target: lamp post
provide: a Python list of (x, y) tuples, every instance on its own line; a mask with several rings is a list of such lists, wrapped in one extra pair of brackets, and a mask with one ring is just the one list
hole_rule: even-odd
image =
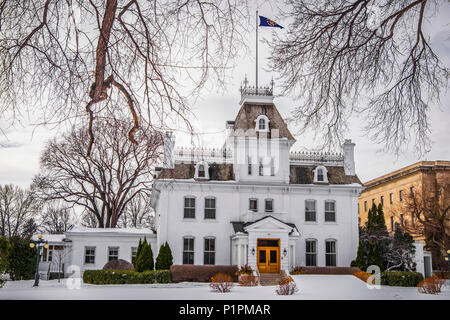
[(447, 250), (447, 256), (443, 259), (445, 259), (446, 262), (447, 260), (448, 265), (448, 269), (450, 272), (450, 250)]
[(31, 240), (30, 245), (31, 248), (36, 248), (36, 264), (35, 277), (35, 281), (33, 286), (36, 287), (39, 285), (39, 265), (41, 253), (41, 247), (48, 248), (48, 244), (47, 241), (42, 239), (42, 234), (37, 235), (38, 239), (39, 240), (33, 241), (35, 240)]

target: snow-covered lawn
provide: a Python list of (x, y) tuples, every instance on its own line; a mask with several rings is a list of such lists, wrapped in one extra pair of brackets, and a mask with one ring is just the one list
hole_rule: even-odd
[(181, 300), (211, 300), (215, 299), (244, 300), (306, 299), (361, 299), (365, 300), (388, 299), (450, 299), (450, 288), (446, 287), (440, 295), (428, 295), (419, 293), (416, 288), (389, 287), (383, 286), (379, 289), (368, 289), (365, 283), (353, 276), (337, 275), (301, 275), (293, 277), (300, 291), (292, 296), (278, 296), (275, 292), (276, 286), (243, 287), (235, 285), (230, 293), (213, 293), (207, 283), (188, 283), (144, 285), (93, 285), (81, 284), (80, 289), (68, 289), (65, 280), (58, 284), (57, 280), (41, 281), (39, 287), (33, 288), (33, 281), (8, 281), (3, 288), (0, 288), (0, 299), (48, 299), (52, 300), (65, 299), (131, 299), (170, 300), (174, 299)]

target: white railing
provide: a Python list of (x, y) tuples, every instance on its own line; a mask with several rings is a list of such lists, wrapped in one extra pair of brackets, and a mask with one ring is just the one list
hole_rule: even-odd
[(303, 162), (309, 162), (330, 163), (336, 163), (343, 164), (344, 159), (344, 155), (340, 153), (322, 152), (291, 152), (290, 155), (290, 160), (292, 161)]
[(212, 148), (190, 147), (179, 147), (174, 149), (174, 157), (175, 161), (188, 162), (192, 162), (205, 161), (209, 163), (214, 163), (212, 162), (221, 163), (232, 163), (233, 156), (232, 154), (232, 150), (228, 148)]

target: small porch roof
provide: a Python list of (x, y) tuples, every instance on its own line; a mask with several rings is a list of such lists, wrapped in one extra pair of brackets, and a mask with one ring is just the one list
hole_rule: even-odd
[(233, 221), (231, 221), (235, 234), (239, 233), (243, 233), (247, 234), (247, 228), (255, 224), (267, 219), (273, 219), (292, 229), (291, 230), (288, 235), (299, 235), (300, 233), (298, 229), (294, 223), (287, 223), (270, 215), (251, 222)]

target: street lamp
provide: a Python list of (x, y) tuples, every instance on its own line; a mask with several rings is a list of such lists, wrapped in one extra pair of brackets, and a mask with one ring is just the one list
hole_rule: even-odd
[(446, 262), (447, 260), (448, 265), (448, 269), (450, 272), (450, 258), (449, 260), (450, 254), (450, 250), (447, 250), (447, 256), (443, 259), (445, 259)]
[(42, 234), (37, 235), (38, 240), (34, 241), (35, 240), (31, 240), (30, 245), (31, 248), (36, 248), (36, 264), (35, 277), (35, 281), (33, 286), (38, 286), (39, 284), (39, 265), (41, 253), (41, 248), (43, 247), (47, 249), (48, 249), (48, 245), (47, 241), (42, 239)]

